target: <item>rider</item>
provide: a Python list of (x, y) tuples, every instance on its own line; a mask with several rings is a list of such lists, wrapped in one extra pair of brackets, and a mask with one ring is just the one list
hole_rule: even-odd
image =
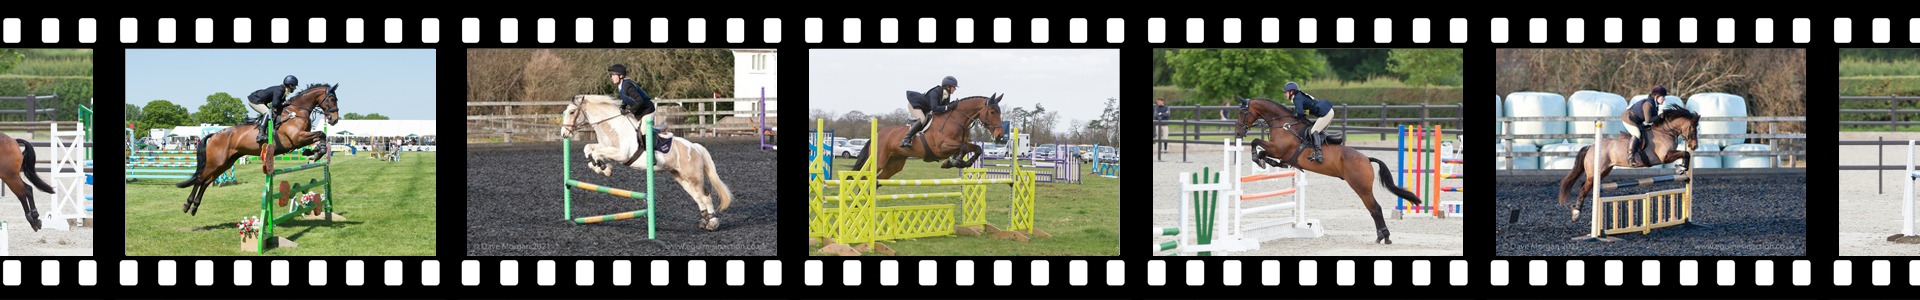
[(616, 86), (618, 98), (623, 101), (622, 110), (632, 113), (636, 118), (650, 114), (655, 111), (655, 106), (650, 95), (634, 83), (628, 76), (628, 69), (623, 64), (613, 64), (608, 69), (610, 80)]
[(1309, 159), (1315, 162), (1322, 162), (1321, 146), (1325, 139), (1324, 129), (1330, 124), (1334, 116), (1330, 102), (1315, 99), (1310, 95), (1298, 89), (1297, 82), (1288, 82), (1284, 87), (1286, 98), (1291, 99), (1296, 105), (1296, 111), (1302, 119), (1309, 120), (1313, 124), (1309, 133), (1310, 137), (1307, 142), (1307, 146), (1315, 151)]
[(267, 128), (267, 120), (275, 120), (275, 114), (286, 105), (287, 97), (294, 92), (294, 88), (299, 84), (296, 77), (292, 75), (286, 75), (280, 85), (272, 86), (253, 92), (248, 96), (249, 106), (252, 110), (259, 114), (259, 118), (255, 121), (259, 126), (257, 141), (262, 144), (266, 143), (271, 133)]
[(913, 116), (912, 126), (900, 142), (900, 148), (906, 148), (911, 147), (913, 137), (927, 126), (929, 122), (927, 115), (941, 113), (950, 102), (952, 93), (957, 90), (957, 79), (952, 76), (946, 76), (942, 81), (941, 85), (934, 87), (924, 94), (908, 91), (908, 99), (910, 103), (909, 110)]
[(1661, 85), (1657, 85), (1652, 88), (1647, 97), (1628, 106), (1621, 116), (1623, 122), (1636, 129), (1631, 143), (1632, 147), (1630, 158), (1630, 163), (1637, 167), (1651, 165), (1651, 160), (1645, 158), (1644, 150), (1649, 136), (1647, 132), (1658, 118), (1661, 108), (1668, 93), (1668, 89)]

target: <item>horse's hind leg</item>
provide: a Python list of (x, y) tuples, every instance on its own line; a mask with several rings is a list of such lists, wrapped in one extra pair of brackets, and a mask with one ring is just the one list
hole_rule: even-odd
[(700, 228), (709, 231), (717, 230), (719, 223), (717, 212), (712, 202), (712, 196), (706, 189), (705, 177), (707, 173), (702, 166), (694, 166), (694, 170), (676, 170), (673, 175), (675, 179), (689, 195), (698, 207), (700, 214)]
[(38, 231), (42, 226), (40, 216), (33, 199), (33, 191), (29, 189), (16, 172), (15, 173), (0, 175), (0, 181), (3, 181), (9, 190), (16, 194), (16, 198), (21, 202), (22, 209), (32, 229)]

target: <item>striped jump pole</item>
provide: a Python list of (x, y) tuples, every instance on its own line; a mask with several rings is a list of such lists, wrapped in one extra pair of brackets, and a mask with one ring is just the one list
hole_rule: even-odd
[[(647, 226), (647, 239), (654, 240), (657, 236), (654, 200), (655, 182), (653, 167), (656, 162), (655, 144), (652, 116), (643, 117), (639, 125), (645, 147), (640, 149), (644, 153), (640, 159), (645, 167), (645, 191), (635, 191), (616, 188), (574, 180), (571, 176), (571, 137), (562, 137), (563, 178), (562, 182), (563, 198), (563, 218), (575, 224), (589, 224), (620, 220), (644, 218)], [(626, 198), (642, 200), (646, 208), (638, 210), (612, 214), (578, 217), (573, 217), (571, 210), (571, 192), (575, 188)]]
[(1443, 186), (1440, 180), (1463, 179), (1463, 173), (1451, 166), (1460, 164), (1461, 158), (1446, 158), (1444, 154), (1454, 152), (1453, 146), (1444, 146), (1442, 137), (1443, 127), (1437, 126), (1402, 125), (1397, 127), (1399, 133), (1397, 154), (1400, 166), (1398, 184), (1412, 192), (1424, 202), (1416, 205), (1404, 198), (1396, 198), (1395, 213), (1397, 218), (1416, 217), (1462, 217), (1463, 201), (1441, 201), (1441, 192), (1461, 192), (1461, 186)]

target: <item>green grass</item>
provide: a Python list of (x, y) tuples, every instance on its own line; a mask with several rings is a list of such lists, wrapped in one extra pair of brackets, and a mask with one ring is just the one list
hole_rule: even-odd
[(93, 61), (93, 51), (89, 49), (21, 49), (25, 57), (18, 65), (4, 73), (7, 74), (60, 77), (65, 76), (92, 77), (94, 68)]
[[(1389, 87), (1393, 88), (1406, 87), (1415, 87), (1406, 84), (1397, 78), (1389, 77), (1376, 77), (1360, 82), (1344, 82), (1337, 79), (1319, 79), (1302, 82), (1303, 90), (1308, 90), (1304, 87), (1325, 88), (1378, 88)], [(1444, 86), (1457, 88), (1459, 86)]]
[[(436, 154), (432, 152), (404, 152), (401, 162), (385, 162), (337, 152), (332, 167), (334, 210), (348, 221), (290, 221), (276, 229), (276, 234), (300, 244), (297, 248), (269, 249), (265, 255), (308, 256), (431, 256), (436, 254)], [(197, 217), (180, 211), (190, 189), (173, 187), (180, 179), (143, 179), (127, 184), (127, 228), (125, 252), (130, 256), (256, 255), (239, 250), (240, 237), (234, 225), (240, 218), (259, 215), (263, 176), (258, 163), (238, 165), (233, 169), (240, 184), (208, 188)], [(314, 169), (279, 176), (274, 179), (301, 182), (321, 177), (321, 171)], [(281, 162), (275, 165), (280, 168), (295, 166), (295, 162)], [(276, 214), (285, 212), (286, 208), (275, 206)]]
[[(1056, 183), (1036, 183), (1034, 220), (1036, 229), (1052, 234), (1053, 238), (1041, 239), (1037, 238), (1025, 243), (1008, 240), (998, 240), (983, 236), (944, 236), (884, 242), (902, 256), (1117, 256), (1121, 199), (1119, 192), (1120, 179), (1082, 174), (1082, 184)], [(993, 185), (988, 188), (987, 223), (1002, 228), (1008, 225), (1011, 188), (1006, 185)], [(928, 179), (959, 178), (957, 169), (941, 169), (935, 164), (912, 159), (901, 173), (891, 179)], [(960, 192), (961, 186), (916, 187), (882, 186), (879, 194), (895, 194)], [(959, 204), (960, 199), (937, 199), (933, 200), (881, 200), (880, 206)], [(837, 171), (851, 170), (845, 166), (853, 163), (854, 159), (840, 158), (835, 160)], [(1092, 164), (1082, 164), (1081, 172), (1090, 172)], [(810, 252), (817, 256), (819, 247), (810, 247)], [(827, 194), (836, 194), (836, 189), (828, 187)], [(1138, 170), (1136, 176), (1151, 175)], [(956, 206), (955, 219), (961, 211)], [(989, 161), (1003, 163), (1007, 161)]]
[(1852, 58), (1841, 59), (1839, 69), (1841, 77), (1868, 76), (1911, 76), (1920, 75), (1920, 60), (1871, 60)]

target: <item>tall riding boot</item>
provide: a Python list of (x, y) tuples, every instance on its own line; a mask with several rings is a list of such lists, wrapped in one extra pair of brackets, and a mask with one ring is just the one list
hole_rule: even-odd
[(918, 121), (914, 122), (912, 127), (910, 127), (908, 132), (904, 135), (900, 143), (899, 148), (910, 148), (912, 145), (912, 140), (915, 135), (926, 126), (924, 122)]
[(1632, 139), (1632, 145), (1629, 156), (1630, 164), (1636, 167), (1645, 167), (1653, 165), (1651, 161), (1644, 153), (1650, 137), (1645, 127), (1639, 128), (1641, 135)]
[(1634, 167), (1644, 167), (1649, 165), (1647, 160), (1643, 156), (1644, 145), (1647, 140), (1644, 138), (1635, 138), (1631, 141), (1632, 145), (1629, 155), (1629, 164)]
[(1323, 158), (1321, 149), (1324, 142), (1325, 136), (1324, 132), (1312, 133), (1312, 142), (1310, 146), (1314, 151), (1313, 155), (1308, 158), (1314, 162), (1322, 162)]
[(264, 145), (267, 144), (271, 131), (268, 125), (269, 121), (273, 119), (272, 116), (263, 114), (260, 117), (257, 122), (257, 132), (259, 133), (257, 137), (257, 143)]

